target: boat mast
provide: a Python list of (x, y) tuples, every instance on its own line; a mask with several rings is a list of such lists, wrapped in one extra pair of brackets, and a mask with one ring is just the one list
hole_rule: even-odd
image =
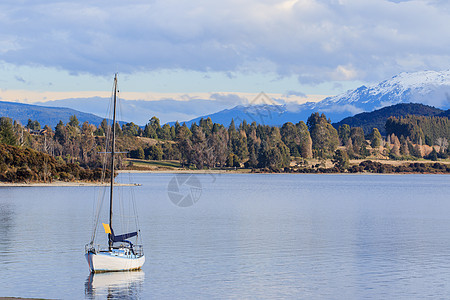
[[(115, 134), (116, 112), (117, 90), (117, 73), (115, 74), (114, 83), (114, 95), (113, 112), (112, 133), (112, 139), (111, 160), (111, 164), (110, 171), (111, 169), (110, 180), (110, 204), (109, 221), (109, 225), (112, 230), (112, 225), (113, 203), (113, 197), (114, 175), (114, 166), (115, 144)], [(110, 237), (109, 242), (109, 250), (111, 250), (113, 243), (112, 239)]]

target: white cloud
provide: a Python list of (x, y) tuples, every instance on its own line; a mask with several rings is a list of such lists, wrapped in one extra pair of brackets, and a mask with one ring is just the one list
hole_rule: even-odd
[(129, 1), (94, 1), (82, 0), (74, 2), (51, 0), (3, 1), (0, 5), (0, 27), (4, 30), (0, 37), (0, 60), (10, 64), (21, 65), (43, 66), (66, 70), (70, 73), (110, 74), (116, 71), (132, 73), (164, 69), (180, 69), (204, 72), (275, 72), (283, 76), (297, 75), (301, 83), (307, 84), (328, 81), (346, 81), (350, 80), (379, 81), (402, 71), (415, 71), (423, 69), (447, 69), (450, 65), (450, 38), (450, 11), (448, 1), (328, 0), (292, 0), (286, 1), (264, 0), (183, 1), (179, 0)]

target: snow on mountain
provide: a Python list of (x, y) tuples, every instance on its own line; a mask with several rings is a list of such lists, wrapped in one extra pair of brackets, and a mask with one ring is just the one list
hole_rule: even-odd
[[(402, 73), (373, 86), (363, 86), (336, 96), (326, 98), (322, 101), (299, 104), (288, 103), (283, 105), (264, 104), (233, 107), (233, 103), (196, 99), (188, 101), (162, 100), (158, 101), (146, 101), (132, 100), (122, 101), (122, 112), (123, 120), (132, 121), (140, 125), (145, 124), (154, 115), (161, 119), (161, 123), (178, 120), (181, 124), (184, 120), (188, 124), (197, 122), (202, 118), (212, 117), (213, 122), (229, 125), (233, 117), (237, 125), (245, 119), (248, 123), (255, 122), (268, 125), (281, 125), (287, 122), (296, 123), (301, 120), (306, 121), (313, 111), (323, 113), (335, 123), (345, 118), (363, 112), (370, 112), (383, 107), (403, 103), (420, 103), (443, 109), (450, 109), (450, 70), (438, 72), (434, 71), (426, 71), (411, 73)], [(49, 106), (68, 107), (101, 115), (107, 99), (91, 98), (87, 99), (68, 99), (35, 104)], [(269, 99), (266, 103), (277, 103)]]
[(233, 117), (238, 124), (245, 119), (248, 123), (255, 122), (268, 125), (281, 125), (286, 122), (296, 123), (301, 120), (305, 121), (313, 111), (323, 113), (334, 122), (340, 121), (344, 118), (363, 112), (370, 112), (380, 108), (401, 103), (420, 103), (443, 109), (450, 109), (450, 70), (441, 72), (426, 71), (411, 73), (402, 73), (376, 85), (360, 87), (315, 103), (311, 102), (303, 104), (273, 105), (238, 106), (231, 109), (224, 110), (217, 113), (196, 118), (189, 121), (187, 123), (197, 122), (202, 118), (210, 117), (215, 122), (228, 125)]
[(349, 105), (356, 109), (363, 111), (370, 111), (390, 105), (401, 103), (420, 103), (443, 108), (450, 108), (450, 70), (440, 72), (432, 71), (426, 71), (411, 73), (402, 73), (371, 87), (362, 86), (358, 88), (333, 97), (329, 97), (317, 103), (316, 107), (329, 110), (338, 105)]

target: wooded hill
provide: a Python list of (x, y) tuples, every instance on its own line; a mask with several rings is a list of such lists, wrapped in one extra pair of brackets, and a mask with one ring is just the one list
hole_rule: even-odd
[(354, 116), (345, 118), (339, 122), (332, 124), (336, 129), (345, 124), (349, 125), (351, 127), (361, 127), (365, 134), (369, 134), (373, 128), (377, 128), (384, 137), (386, 134), (385, 124), (389, 117), (405, 117), (409, 115), (428, 116), (430, 117), (435, 116), (448, 117), (450, 110), (444, 111), (434, 107), (416, 103), (409, 103), (407, 104), (400, 104), (389, 106), (370, 112), (359, 113)]

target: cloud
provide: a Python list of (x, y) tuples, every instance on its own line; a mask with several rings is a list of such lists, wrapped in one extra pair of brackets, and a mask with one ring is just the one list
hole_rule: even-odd
[(290, 91), (288, 91), (283, 95), (286, 97), (297, 96), (302, 98), (306, 98), (308, 96), (304, 93), (299, 91), (288, 90)]
[(323, 112), (332, 112), (337, 113), (348, 112), (352, 114), (350, 115), (353, 115), (364, 112), (364, 110), (353, 105), (349, 104), (344, 104), (346, 105), (333, 105), (327, 108), (322, 108)]
[(247, 99), (236, 94), (222, 93), (214, 93), (210, 95), (210, 99), (218, 102), (221, 103), (232, 105), (238, 105), (247, 104), (248, 100)]
[(16, 80), (22, 83), (26, 83), (26, 82), (21, 76), (17, 76), (16, 74), (15, 78)]
[(237, 72), (275, 72), (282, 76), (296, 75), (301, 83), (312, 84), (328, 81), (342, 81), (355, 80), (378, 81), (403, 71), (414, 71), (426, 69), (447, 69), (450, 65), (450, 38), (450, 8), (448, 1), (352, 0), (291, 0), (287, 1), (257, 0), (240, 1), (236, 0), (210, 1), (203, 0), (187, 1), (176, 0), (130, 1), (81, 0), (74, 2), (53, 0), (13, 1), (7, 0), (0, 3), (0, 27), (6, 29), (0, 35), (0, 59), (7, 63), (18, 65), (35, 65), (67, 70), (71, 74), (88, 73), (97, 75), (110, 74), (117, 71), (132, 73), (163, 69), (181, 69), (205, 72), (218, 71), (232, 77)]

